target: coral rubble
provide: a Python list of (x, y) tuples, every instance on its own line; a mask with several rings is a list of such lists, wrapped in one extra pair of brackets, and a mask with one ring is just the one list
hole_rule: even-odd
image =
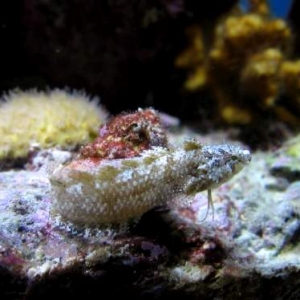
[(249, 12), (245, 13), (236, 8), (212, 25), (213, 30), (207, 30), (196, 24), (188, 28), (187, 35), (190, 45), (176, 58), (175, 65), (180, 68), (186, 68), (189, 72), (184, 86), (187, 91), (193, 92), (203, 89), (208, 90), (215, 102), (215, 115), (217, 120), (230, 124), (252, 124), (265, 117), (271, 117), (285, 122), (292, 127), (300, 125), (300, 95), (299, 88), (300, 60), (292, 60), (292, 53), (293, 33), (287, 22), (282, 19), (271, 17), (266, 0), (251, 0)]

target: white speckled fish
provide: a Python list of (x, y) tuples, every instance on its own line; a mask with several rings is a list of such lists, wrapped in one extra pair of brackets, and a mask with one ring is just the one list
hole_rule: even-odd
[(141, 152), (140, 156), (130, 158), (106, 160), (97, 163), (90, 159), (76, 160), (65, 166), (60, 167), (54, 171), (50, 178), (54, 199), (53, 205), (54, 211), (60, 214), (64, 219), (78, 224), (95, 225), (106, 223), (120, 223), (139, 216), (156, 206), (164, 204), (181, 194), (190, 196), (204, 190), (209, 190), (209, 200), (211, 205), (211, 189), (216, 187), (228, 180), (250, 162), (250, 152), (240, 147), (226, 144), (222, 145), (204, 146), (195, 141), (186, 141), (181, 149), (169, 149), (158, 147)]

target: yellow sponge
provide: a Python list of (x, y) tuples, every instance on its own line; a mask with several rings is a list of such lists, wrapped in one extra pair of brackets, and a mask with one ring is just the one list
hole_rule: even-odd
[(37, 144), (42, 148), (48, 148), (56, 146), (64, 149), (71, 148), (89, 141), (96, 137), (99, 125), (105, 122), (107, 115), (104, 109), (98, 105), (100, 99), (96, 98), (90, 99), (84, 92), (55, 89), (51, 91), (41, 92), (34, 90), (23, 91), (19, 90), (12, 91), (5, 95), (0, 103), (0, 159), (25, 157), (28, 153), (31, 145)]

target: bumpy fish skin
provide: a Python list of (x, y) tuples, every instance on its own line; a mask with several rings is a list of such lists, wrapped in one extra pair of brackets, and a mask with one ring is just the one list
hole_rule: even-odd
[(213, 188), (228, 180), (250, 162), (250, 152), (238, 146), (229, 145), (203, 146), (195, 141), (186, 141), (181, 149), (168, 149), (161, 147), (153, 147), (153, 149), (143, 151), (140, 156), (131, 158), (104, 160), (98, 163), (90, 159), (76, 160), (65, 166), (60, 167), (54, 171), (50, 178), (54, 198), (53, 211), (60, 214), (62, 218), (77, 224), (96, 225), (111, 223), (120, 223), (139, 216), (156, 206), (164, 204), (176, 196), (182, 194), (191, 196), (201, 191)]

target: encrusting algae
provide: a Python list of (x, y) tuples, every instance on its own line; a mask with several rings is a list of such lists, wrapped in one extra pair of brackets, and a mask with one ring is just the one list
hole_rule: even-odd
[[(202, 146), (199, 142), (192, 140), (186, 141), (182, 147), (174, 149), (166, 145), (165, 135), (157, 122), (158, 118), (155, 111), (151, 109), (139, 110), (133, 114), (116, 116), (109, 124), (101, 126), (100, 131), (107, 130), (111, 133), (99, 137), (95, 142), (82, 148), (81, 154), (74, 160), (65, 166), (61, 166), (54, 171), (50, 178), (54, 200), (53, 205), (53, 212), (61, 215), (63, 219), (77, 224), (90, 225), (121, 223), (140, 216), (156, 206), (166, 204), (176, 196), (181, 195), (192, 196), (201, 191), (209, 190), (209, 204), (211, 204), (211, 190), (229, 179), (249, 163), (251, 158), (249, 151), (233, 145)], [(114, 142), (110, 143), (111, 139), (129, 150), (115, 156), (114, 147)], [(116, 132), (120, 132), (120, 136), (116, 137)], [(104, 144), (108, 147), (103, 152)], [(117, 131), (110, 131), (113, 127)], [(151, 123), (155, 126), (147, 126)], [(89, 157), (87, 153), (93, 154)], [(119, 122), (120, 126), (116, 126)]]
[(3, 100), (0, 104), (0, 134), (1, 138), (0, 145), (0, 160), (22, 158), (27, 156), (32, 145), (36, 145), (43, 149), (54, 147), (59, 147), (63, 149), (73, 148), (88, 142), (96, 137), (99, 124), (106, 122), (107, 115), (104, 109), (99, 106), (99, 98), (90, 99), (84, 92), (55, 89), (47, 92), (39, 92), (35, 90), (23, 91), (19, 90), (13, 91), (3, 96)]
[(184, 68), (188, 70), (188, 77), (183, 87), (190, 92), (207, 89), (215, 102), (215, 110), (217, 119), (228, 124), (252, 124), (266, 116), (272, 116), (276, 119), (285, 122), (292, 127), (300, 125), (300, 84), (298, 79), (300, 75), (300, 60), (292, 60), (292, 52), (293, 34), (287, 22), (279, 18), (273, 18), (270, 13), (267, 1), (263, 0), (250, 0), (250, 12), (244, 13), (236, 7), (227, 15), (219, 19), (215, 24), (211, 24), (213, 31), (207, 31), (196, 24), (192, 25), (187, 30), (189, 45), (176, 59), (175, 64), (178, 68)]
[(167, 137), (165, 132), (161, 125), (159, 116), (154, 109), (140, 109), (137, 111), (132, 113), (122, 114), (114, 118), (108, 123), (101, 126), (99, 130), (99, 136), (91, 143), (81, 148), (80, 152), (81, 158), (105, 159), (126, 158), (137, 156), (144, 150), (149, 149), (154, 146), (158, 146), (167, 147)]

